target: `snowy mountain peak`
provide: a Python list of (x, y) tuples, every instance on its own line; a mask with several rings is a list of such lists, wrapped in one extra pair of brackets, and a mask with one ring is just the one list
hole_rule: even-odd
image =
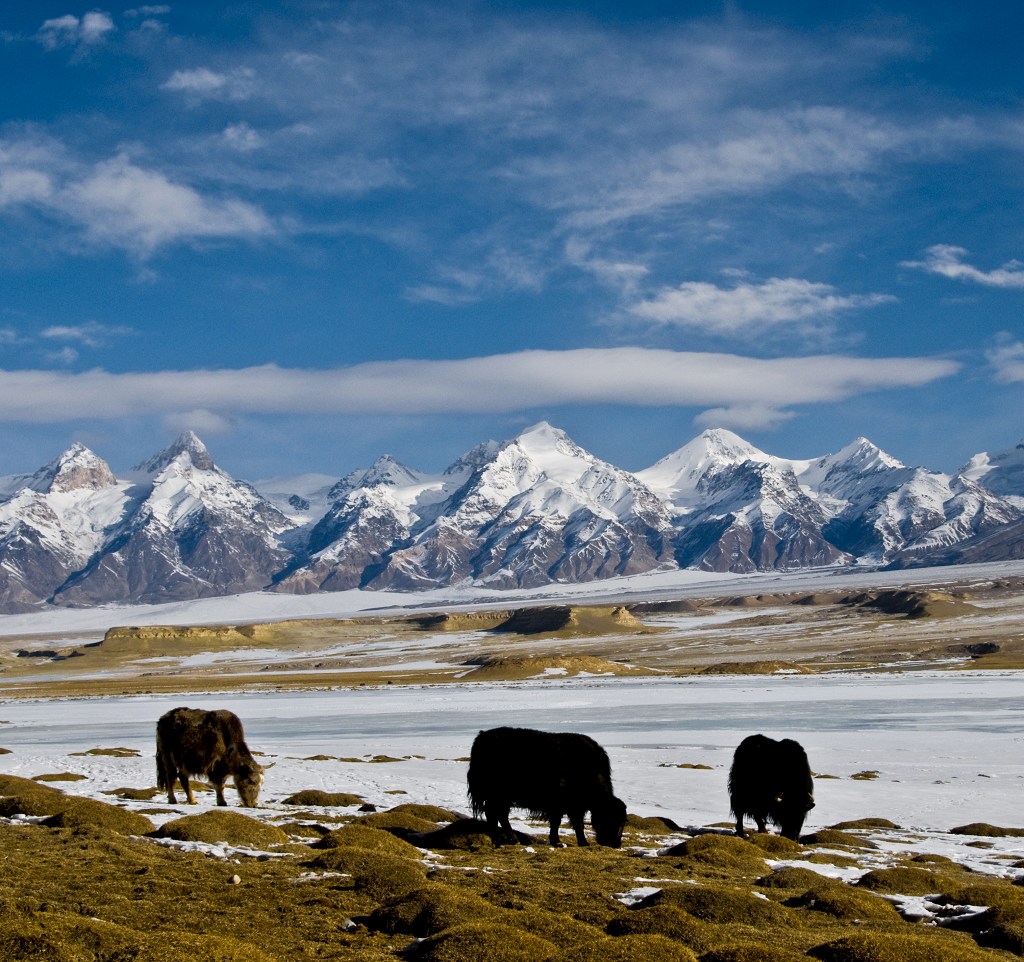
[(859, 437), (828, 459), (833, 465), (844, 464), (863, 472), (880, 471), (904, 468), (904, 464), (884, 451), (864, 437)]
[(446, 468), (444, 474), (448, 476), (457, 477), (469, 474), (478, 468), (492, 460), (502, 446), (498, 441), (488, 440), (473, 448)]
[(554, 427), (545, 421), (541, 421), (523, 431), (511, 442), (542, 466), (551, 459), (559, 460), (564, 457), (577, 458), (590, 456), (581, 448), (563, 431)]
[(682, 447), (643, 471), (638, 472), (638, 476), (648, 487), (671, 500), (677, 500), (680, 496), (693, 495), (699, 483), (704, 477), (747, 462), (767, 464), (776, 462), (773, 458), (730, 431), (723, 429), (708, 429)]
[(389, 486), (397, 486), (414, 483), (419, 479), (416, 472), (404, 465), (390, 455), (385, 454), (374, 461), (369, 470), (363, 475), (360, 486), (369, 487), (382, 485)]
[(1003, 496), (1024, 497), (1024, 440), (1012, 448), (996, 453), (983, 452), (975, 455), (961, 468), (959, 473), (968, 480), (982, 484), (991, 491)]
[(89, 449), (77, 441), (66, 451), (52, 462), (33, 475), (27, 486), (42, 493), (53, 492), (68, 492), (81, 489), (90, 489), (97, 490), (115, 486), (117, 481), (107, 463)]
[(176, 461), (185, 460), (197, 469), (212, 472), (216, 467), (206, 447), (194, 432), (187, 431), (182, 434), (168, 447), (150, 459), (136, 466), (133, 471), (155, 476)]
[(327, 498), (331, 501), (339, 501), (351, 492), (364, 488), (391, 487), (402, 487), (419, 483), (422, 479), (420, 474), (399, 462), (392, 455), (385, 454), (374, 461), (370, 468), (354, 470), (330, 488)]

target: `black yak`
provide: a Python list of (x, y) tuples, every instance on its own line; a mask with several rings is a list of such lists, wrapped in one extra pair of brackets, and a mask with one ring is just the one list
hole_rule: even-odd
[(474, 816), (485, 815), (492, 838), (516, 841), (509, 822), (510, 808), (526, 809), (534, 818), (547, 818), (550, 828), (549, 840), (552, 846), (559, 846), (558, 830), (563, 814), (568, 816), (580, 847), (588, 844), (584, 829), (585, 815), (589, 810), (597, 844), (620, 847), (626, 816), (626, 805), (613, 794), (609, 760), (605, 750), (588, 736), (574, 733), (551, 733), (529, 729), (503, 727), (480, 732), (473, 742), (468, 773), (468, 792)]
[(196, 804), (188, 775), (207, 777), (215, 788), (217, 805), (227, 805), (224, 795), (224, 782), (231, 775), (244, 807), (256, 807), (259, 792), (264, 780), (263, 769), (254, 759), (245, 742), (242, 724), (235, 714), (226, 710), (203, 710), (180, 707), (167, 712), (158, 719), (156, 730), (156, 763), (158, 788), (168, 791), (168, 803), (176, 803), (174, 784), (179, 778), (189, 804)]
[(752, 816), (760, 832), (766, 831), (766, 823), (771, 822), (779, 827), (781, 836), (794, 840), (798, 839), (807, 811), (814, 807), (813, 784), (810, 769), (805, 751), (798, 742), (788, 739), (777, 741), (760, 734), (746, 737), (736, 749), (728, 781), (731, 809), (736, 818), (736, 833), (741, 837), (746, 837), (743, 827), (744, 815)]

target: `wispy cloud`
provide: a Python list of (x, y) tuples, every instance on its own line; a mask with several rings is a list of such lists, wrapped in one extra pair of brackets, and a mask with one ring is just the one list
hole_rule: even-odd
[(71, 14), (49, 19), (43, 22), (37, 34), (38, 41), (45, 47), (52, 50), (64, 47), (89, 47), (99, 44), (116, 29), (112, 17), (104, 11), (94, 10), (80, 17)]
[(163, 418), (164, 427), (171, 433), (176, 434), (191, 430), (203, 436), (223, 435), (229, 433), (234, 426), (234, 422), (229, 418), (204, 409), (196, 409), (189, 411), (175, 411), (167, 413)]
[(197, 188), (174, 180), (160, 171), (141, 166), (123, 154), (93, 165), (81, 165), (68, 157), (61, 144), (43, 140), (0, 141), (0, 208), (26, 207), (36, 209), (84, 231), (85, 238), (95, 245), (120, 248), (144, 259), (163, 245), (232, 238), (256, 238), (275, 233), (269, 218), (256, 205), (237, 199), (204, 196)]
[(1002, 383), (1013, 383), (1024, 382), (1024, 342), (1014, 339), (1008, 334), (1004, 334), (995, 346), (986, 352), (986, 357), (994, 373), (995, 380)]
[(253, 95), (255, 87), (255, 74), (252, 69), (245, 67), (237, 67), (228, 72), (219, 72), (206, 67), (177, 70), (160, 87), (164, 90), (183, 93), (197, 100), (206, 99), (245, 100)]
[(91, 322), (78, 326), (56, 325), (45, 328), (41, 333), (41, 337), (52, 340), (76, 342), (91, 348), (99, 347), (113, 338), (134, 334), (135, 330), (126, 326), (114, 326), (104, 325), (97, 322)]
[(371, 413), (402, 414), (512, 412), (550, 406), (604, 403), (712, 408), (723, 418), (750, 419), (757, 410), (763, 420), (782, 418), (791, 406), (831, 402), (877, 390), (918, 387), (954, 374), (960, 367), (953, 361), (931, 358), (861, 358), (833, 355), (765, 360), (729, 354), (692, 353), (630, 348), (531, 351), (447, 361), (410, 360), (369, 363), (331, 370), (288, 369), (272, 365), (251, 368), (118, 374), (98, 370), (76, 373), (45, 371), (0, 371), (0, 420), (57, 423), (77, 418), (106, 419), (148, 414), (164, 416), (187, 409), (227, 417), (243, 413), (311, 414)]
[(574, 227), (597, 226), (640, 215), (650, 215), (678, 205), (690, 205), (716, 197), (777, 189), (798, 179), (805, 182), (831, 178), (830, 188), (842, 187), (847, 180), (873, 171), (886, 156), (908, 145), (912, 135), (887, 121), (848, 109), (817, 107), (798, 110), (740, 110), (720, 118), (719, 124), (692, 131), (691, 135), (654, 152), (623, 152), (616, 164), (597, 176), (599, 182), (590, 184), (587, 195), (575, 190), (569, 197), (576, 210), (569, 217)]
[(162, 245), (176, 241), (261, 236), (272, 232), (269, 221), (259, 209), (243, 201), (206, 199), (192, 187), (172, 181), (161, 173), (138, 166), (123, 155), (97, 165), (86, 178), (67, 187), (62, 197), (63, 206), (83, 224), (92, 239), (148, 254)]
[(634, 303), (626, 309), (633, 316), (661, 324), (697, 329), (714, 334), (730, 334), (794, 326), (802, 327), (830, 318), (840, 312), (871, 307), (896, 300), (885, 294), (845, 295), (838, 293), (832, 285), (795, 278), (772, 278), (761, 283), (740, 282), (729, 288), (705, 282), (687, 282), (676, 287), (665, 288), (652, 298)]
[(965, 262), (964, 258), (968, 255), (969, 251), (961, 247), (941, 244), (928, 247), (924, 261), (903, 261), (900, 266), (913, 268), (940, 275), (951, 279), (972, 282), (987, 286), (1003, 288), (1024, 288), (1024, 262), (1015, 259), (1007, 262), (998, 268), (985, 271)]

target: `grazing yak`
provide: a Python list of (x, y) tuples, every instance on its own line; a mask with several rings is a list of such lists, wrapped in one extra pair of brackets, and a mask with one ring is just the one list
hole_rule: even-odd
[(480, 732), (473, 742), (468, 773), (468, 792), (474, 816), (484, 815), (494, 840), (517, 840), (509, 823), (510, 808), (526, 809), (534, 818), (546, 818), (550, 826), (549, 840), (552, 846), (559, 846), (558, 830), (563, 814), (568, 815), (579, 845), (588, 845), (584, 829), (585, 814), (589, 811), (597, 843), (616, 848), (620, 846), (626, 815), (626, 805), (613, 794), (609, 760), (603, 748), (586, 735), (572, 733), (552, 733), (520, 728), (501, 727)]
[(807, 812), (814, 807), (813, 785), (810, 769), (805, 751), (798, 742), (788, 739), (777, 741), (760, 734), (746, 737), (736, 749), (729, 777), (728, 785), (732, 812), (736, 817), (737, 836), (746, 837), (743, 827), (744, 815), (752, 816), (759, 831), (764, 832), (769, 821), (777, 825), (782, 836), (797, 841)]
[(167, 791), (169, 803), (176, 803), (174, 786), (177, 779), (185, 790), (188, 804), (196, 804), (188, 775), (207, 777), (215, 788), (217, 804), (225, 807), (224, 782), (231, 775), (244, 807), (256, 807), (259, 792), (264, 780), (263, 769), (255, 760), (245, 742), (242, 724), (235, 714), (226, 710), (203, 710), (180, 707), (169, 711), (159, 718), (156, 729), (156, 762), (158, 787)]

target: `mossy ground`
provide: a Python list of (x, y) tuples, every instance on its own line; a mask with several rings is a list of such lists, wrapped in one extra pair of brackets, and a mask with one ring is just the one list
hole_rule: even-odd
[[(38, 811), (50, 824), (0, 819), (0, 958), (71, 962), (102, 959), (142, 962), (268, 962), (309, 958), (380, 962), (400, 957), (436, 962), (593, 962), (641, 959), (650, 962), (793, 962), (800, 958), (842, 962), (973, 962), (1016, 957), (1024, 950), (1024, 889), (998, 877), (978, 877), (948, 859), (893, 859), (852, 884), (825, 877), (805, 866), (834, 859), (835, 829), (819, 842), (788, 843), (772, 853), (771, 836), (742, 839), (710, 832), (679, 842), (680, 832), (646, 823), (627, 834), (624, 849), (545, 846), (540, 825), (533, 845), (425, 848), (423, 837), (441, 838), (452, 812), (408, 803), (372, 818), (349, 813), (301, 826), (267, 816), (217, 810), (168, 822), (161, 834), (176, 836), (183, 844), (171, 848), (143, 835), (127, 800), (93, 801), (84, 817), (53, 820), (57, 812), (81, 812), (79, 801), (50, 786), (9, 776), (0, 780), (6, 808)], [(965, 932), (905, 921), (886, 896), (926, 893), (947, 904), (988, 907)], [(189, 841), (220, 842), (268, 852), (216, 857), (187, 849)], [(624, 895), (646, 885), (660, 891), (638, 901)], [(433, 833), (410, 832), (424, 823), (433, 826)], [(877, 849), (858, 850), (877, 860)]]

